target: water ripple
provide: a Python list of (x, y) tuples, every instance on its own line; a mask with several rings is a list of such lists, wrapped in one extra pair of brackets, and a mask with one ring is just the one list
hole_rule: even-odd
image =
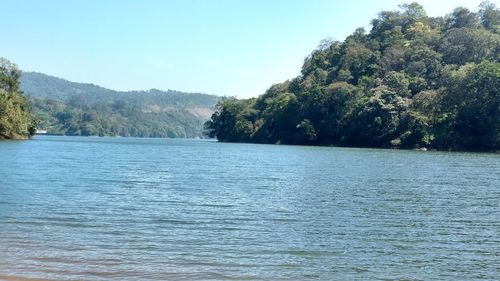
[(500, 157), (496, 154), (449, 153), (317, 147), (305, 147), (218, 143), (210, 141), (57, 137), (38, 137), (32, 142), (0, 142), (0, 281), (23, 277), (30, 281), (81, 280), (427, 280), (496, 280), (499, 274), (500, 234)]

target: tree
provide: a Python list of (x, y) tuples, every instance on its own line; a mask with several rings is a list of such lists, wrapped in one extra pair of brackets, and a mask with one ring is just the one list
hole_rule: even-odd
[(389, 72), (384, 78), (383, 80), (385, 85), (386, 85), (393, 91), (398, 95), (402, 97), (408, 97), (408, 96), (410, 92), (408, 87), (409, 87), (410, 82), (409, 80), (404, 73), (398, 72)]
[(481, 22), (482, 25), (487, 29), (492, 31), (493, 32), (500, 33), (500, 10), (496, 8), (495, 4), (492, 3), (488, 1), (484, 1), (480, 4), (479, 8), (479, 12), (478, 12)]
[(441, 41), (441, 48), (443, 55), (443, 60), (449, 64), (457, 64), (462, 65), (469, 62), (479, 63), (484, 60), (495, 60), (500, 58), (499, 49), (500, 51), (500, 35), (494, 34), (483, 29), (462, 27), (462, 28), (453, 28), (444, 35)]
[(470, 149), (485, 150), (497, 149), (500, 145), (500, 90), (500, 63), (486, 61), (477, 65), (473, 64), (466, 65), (455, 71), (452, 71), (447, 81), (447, 88), (441, 101), (445, 117), (441, 125), (448, 128), (443, 129), (440, 136), (443, 140), (440, 145), (450, 143), (453, 138), (454, 145), (461, 149)]
[(345, 117), (345, 134), (341, 142), (343, 145), (352, 145), (364, 147), (390, 147), (396, 144), (390, 143), (399, 137), (399, 127), (401, 116), (405, 111), (409, 104), (409, 100), (400, 96), (389, 88), (385, 86), (381, 86), (372, 89), (370, 95), (356, 101), (352, 111)]
[(16, 65), (3, 58), (0, 58), (0, 138), (24, 138), (35, 134), (36, 128), (34, 119), (30, 111), (30, 107), (28, 101), (21, 93), (19, 87), (20, 84), (19, 79), (21, 74)]
[(407, 17), (409, 17), (415, 20), (418, 20), (427, 17), (427, 14), (423, 6), (416, 2), (413, 2), (409, 4), (403, 4), (399, 6), (404, 11), (403, 14)]
[(472, 12), (468, 9), (463, 7), (458, 7), (448, 16), (447, 21), (447, 25), (448, 29), (457, 28), (462, 28), (466, 27), (471, 28), (477, 27), (479, 23), (479, 19), (477, 14)]
[(20, 89), (19, 87), (20, 83), (19, 79), (20, 79), (21, 72), (20, 72), (15, 64), (11, 62), (4, 58), (0, 58), (0, 89), (2, 89), (8, 93), (19, 93)]
[(350, 46), (348, 44), (344, 52), (343, 58), (340, 63), (341, 67), (341, 70), (348, 71), (352, 77), (351, 79), (342, 79), (343, 81), (357, 83), (358, 79), (364, 76), (369, 76), (376, 72), (378, 68), (378, 61), (379, 59), (376, 53), (372, 52), (372, 51), (362, 44), (358, 43)]
[(254, 110), (252, 108), (255, 103), (255, 100), (246, 100), (240, 101), (234, 98), (226, 98), (217, 103), (216, 110), (212, 115), (211, 120), (205, 123), (205, 129), (208, 133), (210, 137), (216, 137), (221, 141), (233, 142), (238, 141), (248, 141), (253, 131), (253, 124), (248, 118), (254, 114)]

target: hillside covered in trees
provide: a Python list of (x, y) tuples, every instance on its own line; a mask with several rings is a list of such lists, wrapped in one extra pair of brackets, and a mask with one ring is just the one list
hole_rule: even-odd
[(214, 106), (220, 98), (216, 96), (196, 93), (185, 93), (171, 90), (165, 91), (158, 90), (121, 92), (103, 88), (92, 84), (77, 83), (35, 72), (23, 72), (21, 78), (21, 88), (30, 101), (39, 122), (38, 128), (47, 130), (47, 133), (52, 134), (91, 136), (121, 136), (144, 137), (203, 137), (203, 122), (208, 119), (214, 110)]
[(362, 27), (356, 30), (342, 42), (325, 40), (305, 59), (300, 76), (272, 86), (262, 95), (257, 98), (240, 100), (230, 97), (219, 102), (216, 111), (205, 125), (211, 136), (217, 137), (219, 141), (236, 142), (329, 145), (390, 148), (415, 148), (422, 147), (449, 150), (498, 150), (500, 145), (500, 10), (491, 2), (483, 2), (476, 12), (460, 7), (445, 17), (429, 17), (419, 3), (401, 5), (399, 11), (384, 11), (371, 21), (372, 28), (368, 34)]
[(21, 74), (16, 65), (3, 58), (0, 58), (0, 139), (23, 139), (33, 135), (35, 132), (35, 122), (27, 100), (22, 94), (20, 90), (20, 83), (19, 78)]

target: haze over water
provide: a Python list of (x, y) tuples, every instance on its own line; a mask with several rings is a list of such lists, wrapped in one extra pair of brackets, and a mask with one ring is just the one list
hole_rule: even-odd
[(494, 280), (499, 276), (500, 232), (499, 214), (500, 190), (500, 158), (498, 154), (454, 153), (297, 146), (287, 146), (219, 143), (212, 141), (169, 139), (48, 137), (37, 136), (35, 140), (22, 142), (6, 141), (0, 143), (0, 279), (12, 276), (64, 280)]

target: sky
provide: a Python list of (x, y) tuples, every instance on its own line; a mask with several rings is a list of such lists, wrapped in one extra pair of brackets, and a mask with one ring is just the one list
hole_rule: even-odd
[[(91, 83), (115, 90), (145, 90), (153, 88), (164, 90), (169, 89), (188, 92), (198, 92), (242, 98), (257, 97), (272, 85), (299, 75), (304, 58), (314, 50), (322, 39), (329, 38), (342, 40), (360, 26), (370, 30), (370, 22), (381, 10), (398, 10), (398, 5), (412, 1), (381, 0), (199, 0), (0, 0), (0, 57), (4, 57), (15, 63), (24, 71), (36, 71), (78, 82)], [(482, 0), (419, 0), (430, 16), (444, 16), (460, 5), (475, 11)]]

